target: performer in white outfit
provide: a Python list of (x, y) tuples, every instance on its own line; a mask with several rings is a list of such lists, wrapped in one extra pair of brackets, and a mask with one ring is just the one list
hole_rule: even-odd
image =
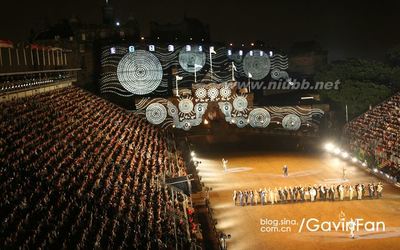
[(350, 231), (350, 236), (353, 240), (355, 238), (355, 234), (354, 233), (356, 226), (356, 224), (353, 220), (352, 218), (350, 222), (348, 222), (348, 228)]
[(362, 199), (362, 189), (363, 189), (361, 184), (358, 184), (357, 189), (357, 199), (360, 200)]
[(344, 189), (343, 185), (340, 185), (338, 191), (339, 189), (339, 198), (342, 202), (344, 199)]
[(275, 192), (273, 190), (269, 189), (268, 190), (269, 195), (269, 199), (272, 205), (273, 204), (275, 203)]
[(223, 157), (222, 162), (224, 170), (225, 172), (227, 170), (227, 166), (228, 160), (225, 160)]
[(349, 185), (349, 199), (352, 200), (354, 192), (353, 186), (351, 185)]
[(254, 190), (253, 193), (254, 193), (254, 197), (255, 205), (258, 205), (259, 199), (260, 198), (259, 193), (257, 190)]
[(310, 191), (310, 196), (311, 202), (314, 202), (315, 198), (317, 193), (315, 188), (313, 187), (312, 186), (310, 190), (309, 193)]

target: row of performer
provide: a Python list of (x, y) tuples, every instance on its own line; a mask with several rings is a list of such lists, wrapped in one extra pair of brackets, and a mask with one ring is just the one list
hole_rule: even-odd
[(267, 188), (256, 190), (243, 190), (245, 191), (237, 190), (233, 190), (233, 201), (235, 205), (245, 206), (246, 205), (255, 205), (259, 204), (264, 205), (268, 204), (309, 201), (313, 202), (318, 200), (325, 201), (345, 200), (346, 199), (350, 200), (355, 199), (361, 200), (367, 198), (373, 199), (382, 197), (383, 183), (378, 183), (358, 184), (354, 185), (348, 184), (303, 186), (271, 188)]

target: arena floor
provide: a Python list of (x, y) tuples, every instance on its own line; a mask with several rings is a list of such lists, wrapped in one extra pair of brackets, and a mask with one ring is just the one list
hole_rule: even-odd
[[(231, 235), (231, 239), (227, 240), (228, 249), (333, 249), (399, 249), (400, 241), (400, 189), (389, 184), (385, 183), (382, 200), (338, 201), (333, 202), (323, 201), (289, 204), (247, 206), (247, 207), (234, 206), (232, 199), (233, 190), (256, 189), (267, 187), (279, 187), (301, 185), (338, 183), (342, 181), (342, 166), (346, 165), (348, 182), (355, 184), (359, 182), (367, 183), (380, 181), (364, 170), (324, 153), (280, 152), (281, 151), (260, 148), (248, 150), (245, 144), (205, 144), (199, 145), (193, 142), (197, 158), (202, 162), (198, 170), (205, 185), (212, 188), (209, 194), (210, 202), (214, 212), (214, 218), (218, 221), (217, 228)], [(356, 233), (355, 239), (350, 239), (350, 234), (339, 229), (337, 232), (307, 231), (303, 225), (302, 232), (298, 232), (303, 219), (317, 218), (321, 222), (326, 221), (339, 222), (342, 210), (347, 221), (351, 218), (374, 222), (381, 221), (385, 223), (385, 232), (380, 232), (369, 232), (362, 229)], [(289, 177), (282, 177), (282, 167), (286, 163), (289, 168)], [(281, 224), (276, 227), (262, 226), (260, 218), (269, 225), (277, 220)], [(222, 157), (228, 160), (228, 171), (224, 173), (221, 161)], [(278, 230), (291, 232), (261, 232), (261, 230)], [(318, 224), (313, 221), (310, 225), (312, 230)]]

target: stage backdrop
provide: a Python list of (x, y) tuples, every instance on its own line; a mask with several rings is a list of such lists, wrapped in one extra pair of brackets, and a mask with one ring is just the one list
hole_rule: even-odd
[(250, 50), (245, 50), (214, 46), (198, 45), (142, 45), (112, 45), (103, 47), (101, 57), (101, 92), (105, 94), (114, 94), (122, 97), (143, 96), (166, 96), (171, 95), (178, 78), (178, 86), (190, 88), (195, 79), (197, 83), (218, 82), (226, 82), (234, 79), (238, 81), (260, 81), (285, 79), (289, 77), (286, 71), (288, 67), (288, 60), (287, 56), (271, 51), (266, 51), (258, 49)]

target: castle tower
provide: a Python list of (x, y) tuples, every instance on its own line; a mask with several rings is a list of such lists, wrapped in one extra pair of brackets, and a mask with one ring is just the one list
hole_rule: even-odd
[(114, 10), (110, 2), (112, 1), (108, 0), (105, 0), (105, 5), (103, 7), (103, 24), (111, 25), (114, 24), (115, 19), (114, 16)]

